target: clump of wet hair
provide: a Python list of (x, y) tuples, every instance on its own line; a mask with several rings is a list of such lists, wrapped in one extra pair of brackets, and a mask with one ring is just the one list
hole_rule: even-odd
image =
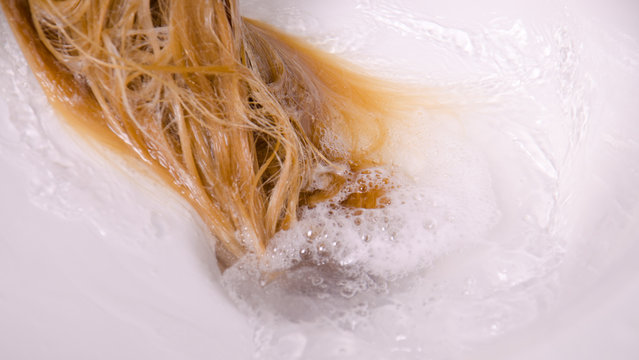
[[(261, 254), (275, 233), (295, 223), (300, 207), (331, 199), (359, 171), (382, 164), (380, 154), (386, 142), (389, 122), (407, 104), (395, 86), (362, 74), (346, 64), (266, 25), (240, 16), (236, 0), (28, 0), (1, 0), (4, 10), (33, 69), (52, 103), (72, 126), (97, 142), (135, 155), (162, 177), (195, 208), (212, 233), (221, 267), (227, 266), (247, 252)], [(356, 192), (342, 201), (343, 206), (376, 207), (384, 190), (377, 188), (369, 192)]]

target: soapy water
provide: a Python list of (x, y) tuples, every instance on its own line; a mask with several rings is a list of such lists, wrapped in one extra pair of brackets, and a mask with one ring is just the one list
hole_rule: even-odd
[[(512, 331), (526, 327), (556, 306), (571, 283), (589, 283), (577, 273), (580, 263), (594, 264), (594, 274), (616, 258), (614, 254), (592, 261), (602, 249), (626, 250), (638, 235), (639, 192), (632, 187), (639, 181), (639, 144), (633, 135), (639, 130), (635, 122), (637, 107), (632, 98), (639, 83), (639, 47), (636, 40), (610, 27), (589, 28), (590, 19), (568, 3), (533, 9), (546, 11), (542, 17), (530, 9), (498, 8), (460, 14), (413, 1), (370, 0), (312, 3), (282, 0), (242, 2), (242, 12), (295, 34), (386, 77), (445, 89), (456, 109), (452, 116), (418, 111), (409, 120), (415, 140), (395, 149), (396, 175), (387, 206), (379, 209), (347, 210), (328, 203), (304, 210), (299, 224), (276, 235), (262, 260), (248, 256), (222, 274), (222, 284), (254, 325), (255, 359), (455, 359)], [(94, 171), (90, 161), (66, 152), (59, 130), (51, 130), (53, 114), (39, 90), (14, 42), (8, 39), (1, 50), (2, 92), (9, 122), (4, 124), (0, 148), (19, 153), (37, 165), (31, 193), (35, 203), (67, 217), (82, 217), (104, 231), (132, 232), (151, 249), (161, 227), (150, 213), (131, 205), (129, 216), (109, 213), (109, 205), (123, 200), (116, 178), (87, 182)], [(361, 178), (363, 187), (388, 177), (388, 169), (379, 169)], [(10, 38), (8, 26), (2, 23), (2, 40)]]

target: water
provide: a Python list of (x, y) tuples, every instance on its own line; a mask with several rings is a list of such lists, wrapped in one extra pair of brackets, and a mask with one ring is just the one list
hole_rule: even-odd
[[(612, 14), (597, 4), (500, 2), (435, 4), (412, 1), (372, 0), (313, 2), (263, 0), (243, 2), (244, 13), (301, 36), (378, 74), (404, 82), (424, 84), (441, 91), (455, 111), (445, 114), (419, 110), (406, 118), (411, 131), (398, 135), (391, 159), (406, 177), (395, 180), (402, 185), (392, 192), (390, 207), (356, 213), (319, 206), (306, 212), (297, 226), (276, 236), (265, 261), (246, 258), (218, 279), (250, 324), (255, 350), (254, 359), (427, 359), (474, 358), (479, 348), (507, 359), (524, 355), (527, 337), (549, 331), (548, 318), (561, 316), (580, 303), (611, 270), (623, 268), (613, 275), (631, 279), (637, 270), (623, 254), (635, 254), (639, 220), (639, 150), (636, 95), (639, 84), (639, 32), (623, 11)], [(184, 237), (199, 237), (191, 232), (173, 232), (163, 216), (149, 202), (137, 205), (135, 188), (122, 194), (123, 177), (96, 176), (100, 181), (86, 181), (96, 170), (91, 161), (67, 149), (63, 131), (51, 130), (51, 113), (42, 97), (26, 96), (37, 87), (9, 42), (2, 53), (3, 94), (10, 113), (0, 146), (6, 152), (17, 153), (38, 164), (30, 193), (37, 204), (68, 217), (79, 217), (96, 224), (109, 242), (123, 234), (139, 243), (116, 246), (115, 251), (132, 251), (152, 265), (169, 258), (157, 252), (169, 238), (177, 249)], [(192, 270), (202, 287), (209, 287), (210, 268)], [(200, 300), (189, 312), (195, 314), (212, 305)], [(639, 352), (629, 341), (619, 348)], [(620, 327), (609, 334), (627, 334), (628, 328)], [(521, 349), (505, 351), (509, 344), (522, 344)], [(598, 298), (610, 297), (620, 283)], [(182, 209), (175, 214), (189, 217)], [(146, 271), (136, 266), (134, 274)]]

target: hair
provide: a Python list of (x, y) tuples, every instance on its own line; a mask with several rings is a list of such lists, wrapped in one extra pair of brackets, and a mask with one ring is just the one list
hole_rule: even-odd
[[(236, 0), (1, 0), (5, 13), (32, 68), (52, 104), (75, 129), (97, 143), (118, 149), (125, 157), (132, 154), (159, 175), (193, 206), (212, 233), (220, 266), (225, 268), (247, 252), (262, 254), (274, 233), (294, 225), (301, 208), (331, 199), (360, 172), (383, 164), (382, 152), (387, 141), (389, 123), (411, 102), (409, 93), (391, 83), (368, 76), (342, 61), (259, 22), (240, 17)], [(383, 187), (354, 190), (339, 201), (341, 206), (373, 208), (383, 206)]]

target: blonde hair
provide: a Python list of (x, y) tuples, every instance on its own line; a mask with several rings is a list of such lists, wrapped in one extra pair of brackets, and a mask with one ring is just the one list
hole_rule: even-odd
[[(396, 86), (362, 74), (346, 64), (266, 25), (239, 16), (237, 0), (197, 0), (181, 1), (159, 0), (1, 0), (4, 10), (30, 63), (52, 103), (74, 127), (100, 143), (134, 153), (161, 176), (195, 208), (216, 239), (217, 255), (222, 267), (227, 266), (247, 252), (261, 254), (274, 234), (296, 222), (300, 206), (330, 199), (351, 179), (353, 173), (380, 164), (380, 154), (386, 141), (389, 122), (406, 103)], [(383, 189), (373, 188), (354, 192), (342, 201), (343, 206), (379, 207)], [(321, 176), (329, 181), (312, 181)]]

